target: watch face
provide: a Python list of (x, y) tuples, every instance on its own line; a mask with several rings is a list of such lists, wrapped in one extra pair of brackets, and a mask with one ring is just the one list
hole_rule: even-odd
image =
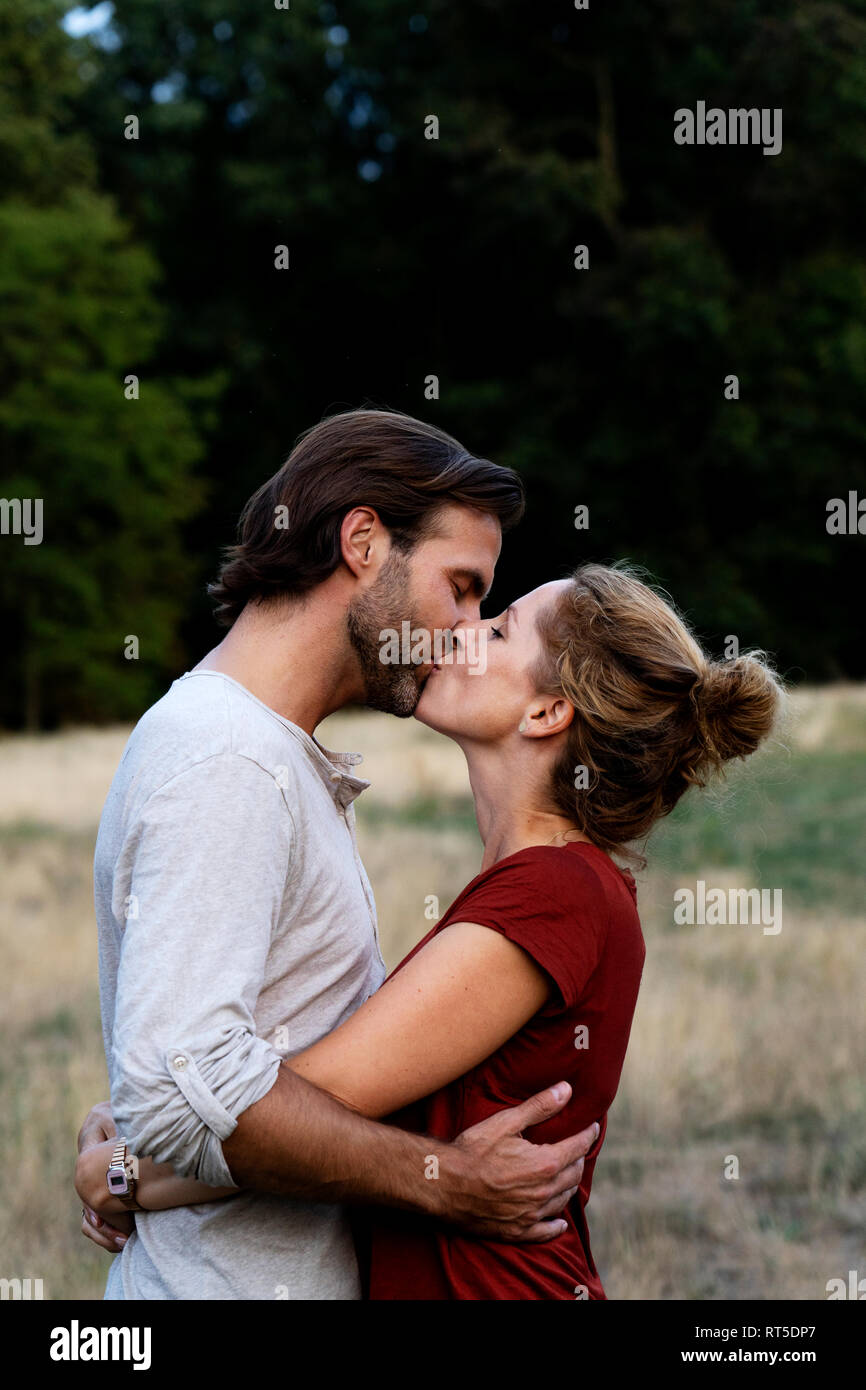
[(121, 1169), (109, 1169), (107, 1173), (107, 1178), (109, 1190), (113, 1195), (126, 1195), (129, 1191), (129, 1183), (125, 1172)]

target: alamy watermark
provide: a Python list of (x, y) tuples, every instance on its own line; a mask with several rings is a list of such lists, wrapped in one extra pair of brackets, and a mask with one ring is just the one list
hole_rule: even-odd
[(23, 536), (25, 545), (40, 545), (43, 538), (43, 499), (19, 498), (0, 498), (0, 534)]
[(831, 498), (826, 505), (827, 516), (826, 523), (826, 533), (833, 535), (866, 535), (866, 498), (860, 499), (856, 490), (849, 490), (847, 500), (842, 498)]
[(77, 1319), (73, 1319), (69, 1327), (57, 1326), (51, 1332), (50, 1358), (55, 1361), (121, 1361), (132, 1362), (134, 1371), (150, 1369), (151, 1364), (151, 1327), (137, 1327), (81, 1326)]
[(762, 145), (764, 156), (777, 156), (782, 148), (782, 126), (783, 112), (781, 108), (707, 108), (707, 103), (699, 99), (694, 111), (690, 108), (678, 108), (674, 114), (674, 141), (680, 145)]
[(468, 666), (470, 674), (482, 674), (486, 671), (487, 633), (486, 628), (470, 628), (463, 630), (458, 640), (451, 629), (436, 629), (412, 628), (409, 621), (403, 620), (399, 633), (395, 628), (382, 629), (379, 633), (379, 659), (384, 665), (397, 664), (402, 666), (455, 664)]
[(0, 1278), (0, 1300), (26, 1301), (41, 1300), (45, 1299), (43, 1278)]
[(830, 1278), (825, 1285), (828, 1301), (839, 1300), (845, 1300), (862, 1301), (866, 1300), (866, 1278), (859, 1278), (859, 1270), (849, 1270), (847, 1284), (843, 1277)]
[(762, 924), (764, 935), (777, 935), (782, 929), (782, 889), (708, 888), (704, 880), (697, 880), (696, 889), (680, 888), (674, 892), (674, 920), (675, 924), (712, 925)]

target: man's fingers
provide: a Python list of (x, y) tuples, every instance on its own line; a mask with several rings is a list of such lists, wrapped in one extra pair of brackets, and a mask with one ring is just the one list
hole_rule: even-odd
[(571, 1097), (571, 1086), (566, 1082), (561, 1082), (536, 1094), (518, 1106), (499, 1112), (504, 1124), (504, 1133), (516, 1135), (558, 1114)]
[(582, 1179), (586, 1159), (582, 1157), (559, 1171), (549, 1184), (550, 1188), (549, 1196), (551, 1200), (557, 1199), (562, 1200), (566, 1191), (579, 1185)]
[(78, 1153), (116, 1136), (116, 1129), (111, 1110), (110, 1102), (106, 1101), (95, 1105), (88, 1114), (79, 1132), (78, 1139)]
[(509, 1243), (545, 1243), (561, 1235), (567, 1228), (567, 1223), (561, 1219), (540, 1221), (529, 1228), (508, 1237)]
[(539, 1209), (538, 1214), (539, 1221), (559, 1216), (578, 1193), (579, 1185), (569, 1188), (553, 1197)]
[(79, 1132), (78, 1149), (79, 1154), (83, 1153), (92, 1148), (99, 1146), (115, 1136), (107, 1131), (100, 1123), (91, 1123)]
[(586, 1156), (600, 1134), (600, 1126), (596, 1121), (577, 1134), (552, 1144), (546, 1146), (547, 1150), (556, 1160), (560, 1169), (564, 1169), (578, 1160)]

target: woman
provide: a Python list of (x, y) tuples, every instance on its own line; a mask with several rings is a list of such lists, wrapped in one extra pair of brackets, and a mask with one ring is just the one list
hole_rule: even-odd
[[(484, 852), (480, 872), (374, 996), (339, 1028), (287, 1062), (299, 1074), (370, 1117), (390, 1116), (403, 1127), (449, 1141), (496, 1110), (512, 1106), (560, 1077), (571, 1082), (572, 1098), (560, 1114), (527, 1134), (534, 1142), (553, 1142), (597, 1120), (601, 1128), (568, 1211), (566, 1233), (546, 1244), (512, 1245), (473, 1238), (401, 1212), (367, 1212), (358, 1227), (359, 1252), (370, 1299), (605, 1299), (589, 1244), (585, 1207), (625, 1054), (645, 953), (631, 873), (616, 866), (612, 854), (636, 856), (626, 847), (645, 836), (692, 784), (700, 785), (728, 759), (752, 753), (773, 726), (781, 689), (759, 652), (720, 664), (709, 660), (669, 603), (625, 568), (586, 565), (567, 580), (547, 584), (518, 600), (498, 619), (477, 624), (487, 663), (483, 674), (461, 660), (466, 631), (456, 632), (457, 650), (428, 679), (415, 716), (456, 741), (466, 756)], [(228, 1196), (144, 1161), (137, 1190), (141, 1206), (154, 1209)], [(103, 1184), (110, 1142), (80, 1156), (76, 1185), (84, 1195)], [(100, 1214), (123, 1210), (117, 1199), (104, 1199)]]

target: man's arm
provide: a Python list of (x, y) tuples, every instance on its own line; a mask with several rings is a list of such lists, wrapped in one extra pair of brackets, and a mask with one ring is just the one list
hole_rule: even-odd
[[(283, 1191), (287, 1166), (284, 1148), (291, 1145), (293, 1166), (304, 1157), (286, 1108), (319, 1104), (308, 1091), (298, 1092), (286, 1084), (285, 1071), (294, 1071), (366, 1117), (384, 1116), (458, 1078), (496, 1050), (539, 1010), (551, 993), (552, 981), (526, 952), (498, 932), (470, 923), (457, 923), (437, 935), (339, 1028), (282, 1066), (274, 1089), (245, 1115), (223, 1149), (236, 1181), (267, 1190)], [(591, 1129), (559, 1146), (534, 1146), (520, 1139), (521, 1132), (562, 1109), (550, 1091), (499, 1117), (490, 1133), (490, 1120), (459, 1137), (454, 1145), (372, 1124), (364, 1131), (343, 1117), (331, 1117), (334, 1128), (329, 1154), (312, 1153), (307, 1163), (311, 1196), (416, 1208), (481, 1233), (512, 1240), (549, 1238), (562, 1228), (554, 1218), (579, 1184), (583, 1157), (598, 1132)], [(314, 1134), (317, 1118), (302, 1111), (302, 1133)], [(431, 1158), (439, 1179), (430, 1181)]]
[(534, 1145), (520, 1138), (522, 1131), (557, 1115), (572, 1094), (567, 1082), (548, 1089), (514, 1108), (500, 1112), (461, 1134), (453, 1143), (407, 1132), (363, 1118), (303, 1081), (283, 1063), (272, 1091), (240, 1116), (236, 1130), (222, 1147), (236, 1183), (256, 1189), (322, 1201), (371, 1203), (418, 1210), (490, 1238), (519, 1242), (549, 1240), (567, 1228), (558, 1214), (578, 1190), (585, 1156), (598, 1135), (598, 1124), (554, 1145)]
[[(451, 1144), (367, 1120), (299, 1078), (284, 1064), (270, 1093), (241, 1115), (235, 1132), (223, 1146), (235, 1180), (244, 1186), (308, 1200), (391, 1205), (425, 1212), (489, 1238), (519, 1242), (546, 1241), (562, 1233), (567, 1223), (556, 1217), (575, 1194), (583, 1172), (584, 1157), (598, 1136), (597, 1124), (555, 1145), (534, 1145), (520, 1138), (523, 1131), (559, 1113), (572, 1091), (564, 1082), (467, 1130)], [(82, 1200), (100, 1214), (113, 1209), (117, 1199), (106, 1199), (101, 1162), (76, 1184)], [(81, 1160), (115, 1128), (104, 1104), (91, 1112), (80, 1133)], [(108, 1249), (114, 1248), (113, 1232), (100, 1240), (101, 1228), (89, 1227), (86, 1219), (83, 1232)], [(199, 1190), (184, 1201), (203, 1200)]]

